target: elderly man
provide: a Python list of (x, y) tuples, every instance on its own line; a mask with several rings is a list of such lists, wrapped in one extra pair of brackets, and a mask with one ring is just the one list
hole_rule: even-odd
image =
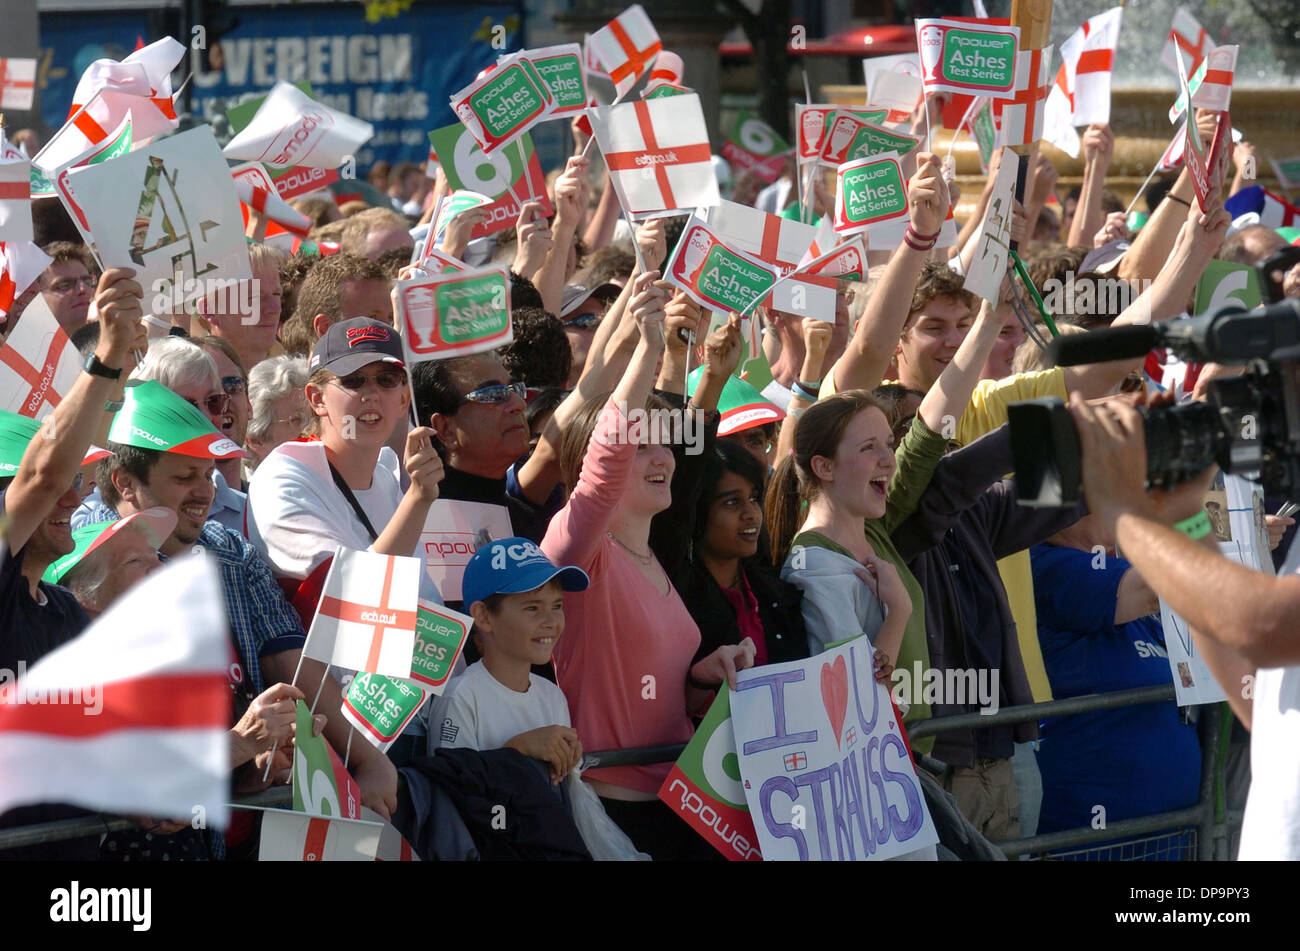
[(169, 509), (158, 506), (117, 521), (96, 523), (72, 532), (73, 550), (49, 566), (41, 579), (49, 584), (61, 585), (71, 592), (91, 620), (97, 618), (121, 595), (161, 565), (157, 550), (174, 530), (178, 517)]

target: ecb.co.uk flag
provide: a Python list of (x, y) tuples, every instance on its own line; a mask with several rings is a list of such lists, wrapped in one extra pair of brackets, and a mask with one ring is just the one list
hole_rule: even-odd
[[(1213, 48), (1196, 69), (1188, 81), (1188, 86), (1193, 107), (1215, 111), (1226, 111), (1230, 107), (1232, 86), (1239, 48), (1236, 44)], [(1174, 124), (1187, 110), (1187, 96), (1181, 91), (1169, 113), (1170, 122)]]
[(706, 125), (698, 95), (691, 94), (598, 107), (592, 112), (592, 125), (612, 180), (625, 210), (633, 218), (665, 211), (716, 206), (720, 200)]
[(1161, 64), (1172, 71), (1178, 72), (1178, 54), (1181, 53), (1188, 70), (1195, 70), (1214, 45), (1214, 41), (1185, 6), (1179, 6), (1175, 11), (1169, 37), (1161, 50)]
[(0, 58), (0, 109), (12, 109), (22, 111), (31, 109), (34, 97), (37, 62), (35, 58)]
[(339, 547), (329, 569), (303, 651), (304, 655), (334, 666), (404, 678), (410, 676), (418, 598), (420, 563), (415, 558), (352, 550)]
[(1052, 47), (1024, 50), (1016, 54), (1014, 91), (1010, 98), (1000, 102), (999, 124), (1002, 146), (1016, 146), (1030, 144), (1042, 139), (1047, 95), (1052, 86)]
[(34, 419), (42, 418), (58, 404), (70, 389), (80, 373), (83, 360), (54, 316), (42, 294), (37, 293), (28, 305), (13, 330), (0, 348), (0, 408)]

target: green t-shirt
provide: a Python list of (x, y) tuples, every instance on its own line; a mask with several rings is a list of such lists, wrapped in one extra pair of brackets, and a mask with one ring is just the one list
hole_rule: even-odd
[[(938, 463), (947, 450), (947, 440), (927, 427), (918, 414), (895, 453), (897, 467), (888, 489), (886, 512), (882, 518), (865, 520), (865, 534), (875, 553), (895, 566), (912, 602), (912, 612), (906, 625), (895, 667), (913, 675), (918, 661), (922, 671), (929, 670), (930, 662), (925, 625), (924, 595), (919, 584), (893, 543), (889, 534), (915, 511)], [(823, 547), (850, 558), (855, 557), (835, 542), (817, 532), (802, 532), (793, 539), (792, 546)], [(914, 703), (904, 718), (905, 723), (921, 722), (931, 716), (929, 704)], [(922, 737), (911, 744), (917, 755), (929, 754), (934, 746), (934, 737)]]

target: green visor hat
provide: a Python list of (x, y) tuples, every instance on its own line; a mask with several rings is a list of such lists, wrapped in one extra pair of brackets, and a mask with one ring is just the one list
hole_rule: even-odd
[(200, 411), (157, 381), (147, 381), (126, 385), (124, 392), (124, 405), (114, 418), (108, 437), (110, 442), (199, 458), (226, 459), (248, 456), (234, 441), (221, 434)]
[[(726, 436), (784, 419), (787, 413), (761, 395), (760, 391), (744, 380), (731, 376), (727, 381), (719, 398), (718, 410), (721, 416), (718, 431), (719, 436)], [(697, 386), (704, 370), (701, 365), (692, 372), (688, 380), (691, 393)]]
[(129, 526), (133, 525), (144, 533), (151, 546), (156, 550), (165, 542), (175, 528), (177, 517), (176, 512), (164, 507), (154, 507), (117, 520), (86, 525), (72, 533), (73, 551), (54, 562), (46, 570), (41, 580), (51, 584), (61, 584), (64, 577), (82, 560)]
[[(0, 410), (0, 478), (12, 477), (17, 473), (21, 460), (30, 442), (35, 436), (41, 425), (40, 421), (16, 414), (8, 411)], [(108, 451), (92, 445), (83, 460), (83, 466), (109, 455)]]

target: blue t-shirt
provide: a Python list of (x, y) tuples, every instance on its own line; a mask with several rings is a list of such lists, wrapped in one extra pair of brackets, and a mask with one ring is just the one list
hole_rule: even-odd
[[(1049, 719), (1041, 723), (1037, 761), (1042, 775), (1043, 797), (1039, 834), (1092, 825), (1095, 806), (1104, 806), (1107, 823), (1195, 805), (1199, 792), (1201, 756), (1195, 725), (1183, 723), (1176, 702), (1170, 701)], [(1068, 697), (1171, 683), (1171, 673), (1159, 617), (1152, 615), (1117, 626), (1114, 621), (1119, 582), (1131, 566), (1125, 559), (1106, 555), (1104, 566), (1093, 568), (1094, 554), (1066, 547), (1040, 545), (1030, 549), (1039, 639), (1054, 698)]]

